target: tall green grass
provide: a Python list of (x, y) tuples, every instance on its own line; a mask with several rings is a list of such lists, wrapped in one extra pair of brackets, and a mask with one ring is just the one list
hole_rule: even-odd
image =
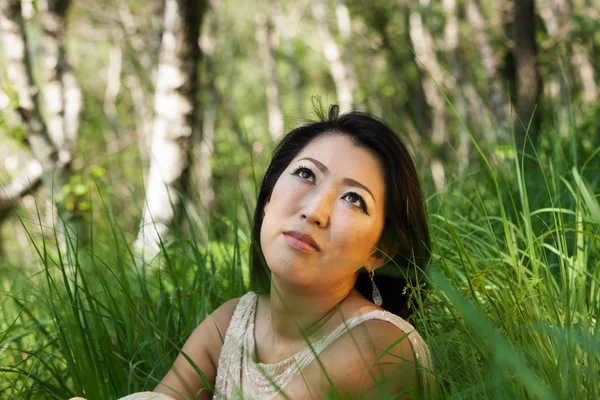
[[(115, 398), (146, 388), (153, 388), (170, 367), (188, 335), (215, 308), (227, 299), (244, 294), (244, 273), (246, 256), (237, 237), (232, 243), (179, 239), (162, 244), (162, 253), (150, 263), (140, 262), (141, 258), (127, 243), (126, 235), (114, 219), (108, 202), (103, 201), (99, 208), (107, 219), (108, 236), (100, 240), (94, 237), (95, 227), (90, 225), (91, 247), (79, 250), (76, 238), (67, 238), (67, 250), (63, 253), (41, 236), (31, 238), (41, 262), (41, 271), (32, 278), (33, 284), (25, 288), (20, 284), (10, 287), (10, 279), (2, 279), (6, 286), (2, 298), (3, 319), (0, 328), (0, 348), (3, 354), (0, 366), (0, 398), (51, 398), (62, 399), (85, 393), (90, 400)], [(37, 316), (44, 316), (44, 321), (29, 322)], [(192, 229), (192, 239), (198, 233)]]
[[(485, 158), (486, 168), (479, 173), (462, 177), (432, 201), (438, 208), (431, 213), (435, 251), (429, 276), (435, 288), (425, 299), (419, 325), (429, 342), (436, 359), (441, 382), (441, 398), (529, 398), (552, 399), (600, 398), (600, 333), (596, 324), (600, 302), (599, 288), (600, 268), (600, 210), (598, 198), (598, 151), (590, 153), (580, 169), (576, 164), (577, 156), (573, 153), (571, 169), (559, 138), (550, 138), (556, 140), (549, 153), (539, 154), (533, 149), (511, 165), (492, 163)], [(592, 177), (594, 185), (587, 184), (584, 174)]]
[[(434, 247), (428, 287), (409, 288), (419, 309), (413, 321), (429, 345), (434, 359), (439, 399), (490, 399), (513, 398), (550, 399), (600, 398), (600, 334), (597, 320), (600, 301), (600, 205), (598, 199), (598, 152), (580, 155), (578, 164), (561, 146), (559, 137), (546, 152), (527, 151), (527, 156), (496, 162), (482, 153), (482, 169), (456, 178), (441, 192), (428, 199)], [(227, 299), (243, 294), (247, 283), (247, 233), (229, 220), (230, 239), (212, 240), (209, 230), (200, 235), (196, 229), (188, 229), (188, 239), (176, 239), (164, 244), (160, 257), (151, 263), (142, 263), (129, 245), (131, 237), (115, 219), (104, 189), (99, 189), (92, 209), (101, 214), (89, 219), (99, 225), (89, 225), (92, 238), (88, 247), (79, 249), (73, 237), (65, 253), (58, 252), (51, 237), (30, 234), (39, 258), (39, 270), (29, 278), (13, 279), (17, 266), (3, 265), (0, 330), (0, 399), (61, 399), (84, 394), (91, 400), (115, 398), (136, 391), (152, 389), (167, 371), (186, 338), (205, 316)], [(199, 224), (189, 208), (184, 218), (190, 228)]]

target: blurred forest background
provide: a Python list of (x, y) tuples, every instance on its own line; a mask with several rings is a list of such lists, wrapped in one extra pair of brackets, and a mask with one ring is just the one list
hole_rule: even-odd
[[(377, 114), (399, 133), (413, 152), (427, 195), (435, 242), (433, 266), (445, 276), (423, 302), (417, 286), (414, 298), (429, 320), (420, 326), (438, 362), (442, 397), (469, 398), (533, 397), (554, 398), (591, 398), (600, 394), (598, 309), (600, 144), (600, 68), (600, 0), (305, 0), (241, 1), (205, 0), (2, 0), (0, 7), (0, 317), (0, 398), (61, 398), (85, 392), (91, 398), (112, 398), (134, 389), (150, 388), (168, 367), (176, 349), (202, 317), (223, 300), (243, 292), (247, 283), (247, 240), (258, 180), (279, 137), (298, 123), (315, 117), (314, 106), (336, 103), (345, 111), (356, 108)], [(493, 336), (497, 347), (477, 340)], [(521, 324), (543, 324), (521, 331)], [(73, 355), (84, 353), (87, 366)]]

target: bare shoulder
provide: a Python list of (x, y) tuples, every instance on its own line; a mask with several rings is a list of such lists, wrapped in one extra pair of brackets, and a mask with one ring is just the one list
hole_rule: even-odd
[(208, 342), (211, 345), (206, 349), (210, 354), (212, 360), (215, 365), (220, 353), (221, 345), (225, 337), (226, 332), (234, 313), (236, 307), (239, 302), (240, 298), (234, 298), (224, 303), (216, 309), (200, 323), (198, 327), (193, 332), (188, 340), (188, 344), (193, 348), (195, 343), (199, 344)]
[(385, 321), (372, 319), (361, 323), (343, 335), (332, 345), (328, 357), (328, 372), (332, 370), (332, 379), (336, 387), (347, 393), (361, 393), (363, 398), (367, 398), (384, 390), (394, 394), (394, 398), (410, 398), (411, 394), (418, 390), (418, 377), (415, 353), (407, 336), (411, 332), (404, 332), (391, 323)]
[(407, 336), (408, 332), (404, 332), (394, 325), (385, 321), (373, 319), (365, 321), (353, 328), (339, 339), (338, 346), (340, 350), (346, 348), (346, 350), (355, 349), (349, 353), (360, 356), (370, 365), (374, 363), (374, 365), (381, 364), (381, 361), (388, 361), (389, 358), (395, 358), (397, 363), (412, 363), (414, 366), (415, 358), (415, 354), (411, 344)]
[(229, 325), (234, 313), (237, 306), (241, 298), (239, 297), (230, 300), (224, 303), (220, 306), (203, 321), (199, 326), (205, 325), (205, 329), (211, 330), (212, 328), (216, 328), (216, 334), (221, 337), (221, 341), (224, 340), (226, 331)]
[(368, 320), (357, 326), (355, 330), (362, 341), (367, 348), (367, 353), (378, 358), (395, 355), (400, 356), (402, 361), (409, 362), (414, 365), (415, 359), (415, 353), (407, 336), (412, 332), (405, 332), (401, 330), (396, 326), (388, 322), (380, 320)]

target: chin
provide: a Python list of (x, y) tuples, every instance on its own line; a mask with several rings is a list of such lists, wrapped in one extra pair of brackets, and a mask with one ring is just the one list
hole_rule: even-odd
[(286, 260), (278, 260), (278, 262), (270, 263), (267, 260), (272, 276), (276, 278), (278, 282), (283, 282), (297, 286), (310, 286), (315, 283), (319, 279), (318, 275), (311, 273), (312, 268), (307, 268), (306, 263), (303, 263), (299, 260)]

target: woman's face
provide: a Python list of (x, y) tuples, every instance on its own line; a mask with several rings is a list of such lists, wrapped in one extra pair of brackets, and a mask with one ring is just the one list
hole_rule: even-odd
[(358, 270), (364, 266), (376, 268), (386, 262), (375, 255), (374, 248), (378, 242), (384, 225), (385, 191), (384, 173), (376, 156), (369, 150), (355, 145), (344, 134), (326, 134), (318, 137), (309, 143), (292, 161), (279, 178), (265, 207), (265, 214), (261, 229), (261, 247), (267, 263), (273, 275), (279, 280), (301, 286), (325, 289), (344, 282), (353, 284)]

